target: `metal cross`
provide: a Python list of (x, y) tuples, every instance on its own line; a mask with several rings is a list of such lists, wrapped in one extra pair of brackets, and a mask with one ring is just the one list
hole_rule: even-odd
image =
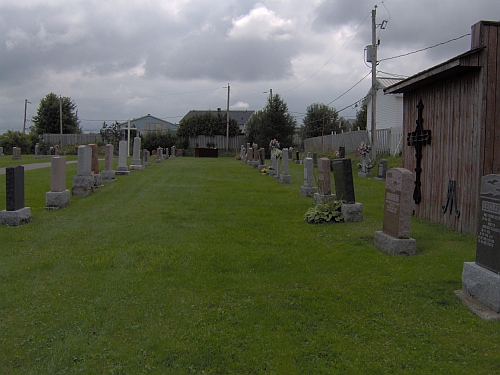
[(415, 187), (413, 195), (414, 202), (418, 205), (421, 201), (421, 174), (422, 170), (421, 166), (422, 154), (422, 150), (423, 146), (430, 144), (431, 138), (431, 130), (423, 130), (423, 125), (422, 110), (424, 106), (421, 99), (417, 105), (418, 113), (415, 131), (408, 133), (407, 140), (407, 145), (415, 147), (416, 164), (415, 173), (416, 171)]

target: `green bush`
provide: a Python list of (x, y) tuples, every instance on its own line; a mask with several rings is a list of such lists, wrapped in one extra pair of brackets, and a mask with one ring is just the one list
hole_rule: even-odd
[(309, 208), (304, 216), (304, 220), (308, 223), (312, 224), (325, 223), (336, 222), (340, 222), (344, 220), (342, 213), (341, 214), (342, 201), (335, 201), (337, 200), (324, 204), (318, 204), (313, 207)]
[(5, 154), (12, 154), (13, 147), (17, 147), (21, 148), (21, 154), (29, 154), (31, 151), (31, 146), (32, 144), (30, 136), (19, 131), (8, 130), (8, 131), (0, 135), (0, 146), (3, 147)]

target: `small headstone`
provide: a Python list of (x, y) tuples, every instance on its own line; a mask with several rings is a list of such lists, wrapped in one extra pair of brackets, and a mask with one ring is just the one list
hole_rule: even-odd
[(316, 193), (316, 188), (314, 187), (313, 178), (313, 162), (312, 158), (308, 157), (307, 156), (304, 160), (304, 179), (303, 186), (300, 187), (300, 195), (303, 197), (313, 197), (314, 193)]
[(20, 165), (18, 166), (10, 166), (6, 168), (6, 210), (0, 211), (0, 224), (11, 226), (17, 226), (30, 222), (31, 212), (30, 208), (24, 206), (24, 167)]
[(380, 159), (379, 163), (378, 164), (378, 173), (376, 178), (375, 179), (375, 180), (380, 181), (384, 181), (386, 180), (386, 176), (388, 165), (388, 161), (385, 159)]
[(143, 161), (143, 165), (146, 166), (151, 166), (150, 157), (150, 151), (146, 149), (144, 149), (143, 152), (143, 157), (144, 157)]
[(245, 156), (245, 152), (244, 145), (241, 145), (240, 148), (240, 160), (244, 161)]
[(113, 166), (114, 146), (111, 144), (107, 144), (105, 147), (105, 170), (101, 172), (102, 181), (105, 182), (112, 182), (116, 180), (115, 176), (116, 174), (117, 173), (113, 170)]
[(132, 160), (130, 166), (130, 171), (141, 171), (143, 168), (141, 158), (141, 138), (139, 137), (134, 137), (133, 152)]
[(291, 177), (289, 174), (289, 151), (286, 147), (283, 150), (283, 155), (285, 155), (283, 159), (283, 171), (280, 175), (280, 183), (283, 184), (290, 184), (291, 182)]
[(59, 209), (69, 205), (70, 201), (70, 195), (69, 190), (66, 189), (66, 158), (64, 157), (54, 156), (51, 160), (51, 180), (50, 191), (46, 193), (46, 204), (45, 209)]
[(72, 191), (72, 195), (78, 197), (83, 197), (89, 195), (93, 193), (94, 185), (94, 178), (92, 175), (91, 167), (92, 157), (92, 149), (87, 145), (79, 145), (78, 151), (77, 175), (73, 177)]
[(336, 199), (335, 195), (331, 194), (330, 161), (328, 158), (320, 158), (318, 161), (318, 192), (314, 194), (314, 198), (315, 204), (324, 204)]
[(274, 175), (274, 179), (278, 179), (280, 178), (281, 168), (281, 161), (282, 157), (278, 154), (277, 156), (276, 154), (275, 163), (276, 167)]
[(12, 152), (12, 160), (21, 160), (21, 149), (17, 147), (13, 147)]
[(276, 161), (276, 157), (275, 153), (271, 150), (270, 160), (270, 164), (269, 175), (273, 175), (273, 177), (276, 173), (277, 164)]
[(259, 154), (258, 145), (254, 143), (253, 146), (253, 159), (252, 166), (256, 168), (258, 167), (259, 163)]
[(123, 140), (119, 142), (119, 150), (118, 165), (116, 171), (116, 175), (128, 175), (130, 174), (129, 170), (127, 166), (127, 149), (128, 145), (126, 140)]

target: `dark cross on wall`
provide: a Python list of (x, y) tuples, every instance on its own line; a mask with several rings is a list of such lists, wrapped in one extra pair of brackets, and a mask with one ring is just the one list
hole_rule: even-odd
[(413, 195), (414, 202), (418, 205), (421, 201), (421, 174), (422, 170), (421, 166), (422, 156), (422, 150), (423, 146), (430, 144), (431, 138), (431, 130), (423, 130), (423, 125), (422, 110), (424, 106), (421, 99), (417, 105), (418, 113), (415, 131), (408, 133), (407, 140), (407, 145), (415, 147), (416, 165), (415, 171), (416, 173), (415, 183), (415, 187)]

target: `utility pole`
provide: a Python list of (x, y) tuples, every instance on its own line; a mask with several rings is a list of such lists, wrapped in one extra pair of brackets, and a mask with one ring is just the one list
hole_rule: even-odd
[(60, 145), (62, 151), (63, 139), (63, 132), (62, 109), (62, 98), (60, 95), (60, 102), (59, 100), (60, 108)]
[(376, 142), (376, 110), (377, 88), (376, 74), (377, 66), (377, 52), (376, 29), (376, 10), (377, 6), (376, 5), (372, 11), (372, 54), (371, 58), (372, 74), (372, 80), (371, 97), (372, 101), (371, 114), (371, 140), (373, 160), (372, 161), (374, 166), (377, 157)]
[(227, 112), (226, 121), (227, 125), (226, 140), (226, 151), (229, 151), (229, 131), (230, 117), (229, 113), (230, 97), (230, 86), (228, 82), (227, 90), (228, 88), (227, 101)]
[(23, 134), (25, 134), (26, 130), (26, 126), (27, 112), (27, 104), (31, 104), (32, 103), (27, 100), (29, 99), (25, 99), (24, 114), (23, 130)]

